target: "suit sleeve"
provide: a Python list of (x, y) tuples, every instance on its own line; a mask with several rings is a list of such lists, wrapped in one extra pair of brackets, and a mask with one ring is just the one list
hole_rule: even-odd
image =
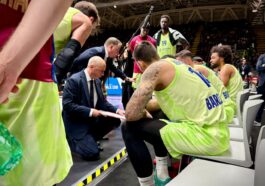
[(256, 70), (259, 72), (264, 72), (265, 70), (265, 54), (264, 56), (260, 56), (256, 65)]
[(73, 72), (78, 72), (87, 67), (88, 61), (91, 57), (96, 56), (98, 54), (98, 50), (95, 48), (91, 48), (86, 50), (78, 56), (74, 61), (72, 69)]
[(66, 83), (64, 90), (63, 97), (63, 112), (64, 112), (71, 117), (76, 117), (80, 119), (88, 119), (91, 109), (88, 107), (81, 105), (78, 104), (80, 97), (79, 92), (78, 81), (70, 78)]
[(115, 76), (119, 77), (124, 80), (126, 78), (126, 74), (124, 73), (120, 70), (115, 67), (112, 61), (113, 60), (109, 60), (107, 61), (110, 71), (112, 72), (116, 75)]
[(107, 111), (111, 112), (116, 113), (117, 109), (116, 107), (115, 107), (106, 100), (99, 100), (103, 103), (99, 105), (101, 105), (100, 111), (101, 110)]

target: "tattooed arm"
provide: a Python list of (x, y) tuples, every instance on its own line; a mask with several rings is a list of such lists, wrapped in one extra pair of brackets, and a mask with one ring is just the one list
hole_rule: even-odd
[(161, 109), (156, 99), (157, 98), (153, 98), (147, 103), (146, 108), (146, 110), (150, 112), (152, 112), (156, 111), (161, 110)]
[(152, 97), (152, 94), (156, 87), (158, 83), (161, 66), (161, 64), (159, 63), (154, 63), (147, 68), (143, 74), (140, 85), (139, 86), (134, 93), (131, 98), (127, 105), (126, 110), (126, 117), (127, 121), (134, 121), (138, 120), (147, 116), (147, 112), (145, 108), (148, 102)]

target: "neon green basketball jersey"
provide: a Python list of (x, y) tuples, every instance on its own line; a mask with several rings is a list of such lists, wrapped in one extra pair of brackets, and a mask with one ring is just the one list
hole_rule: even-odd
[[(236, 112), (236, 106), (235, 102), (232, 101), (228, 92), (226, 88), (223, 83), (213, 70), (212, 70), (205, 66), (201, 65), (194, 65), (196, 70), (196, 66), (200, 66), (199, 67), (204, 69), (208, 72), (208, 76), (207, 78), (210, 82), (212, 86), (216, 89), (219, 94), (219, 95), (223, 102), (224, 106), (226, 110), (226, 114), (228, 118), (228, 122), (230, 123), (232, 121), (233, 117)], [(231, 108), (228, 108), (229, 107)]]
[(226, 88), (223, 84), (223, 83), (213, 70), (212, 70), (205, 66), (201, 65), (195, 65), (195, 70), (196, 68), (196, 66), (201, 66), (199, 67), (204, 69), (208, 72), (208, 76), (207, 78), (210, 82), (213, 87), (218, 91), (220, 97), (224, 102), (224, 103), (231, 100), (228, 92)]
[(218, 123), (226, 123), (226, 116), (222, 99), (221, 100), (217, 91), (205, 77), (191, 67), (184, 64), (178, 61), (173, 62), (167, 61), (173, 65), (176, 71), (175, 76), (172, 82), (164, 89), (160, 91), (155, 91), (156, 98), (162, 110), (172, 122), (183, 121), (190, 121), (195, 123), (200, 126), (208, 125), (212, 125)]
[(161, 58), (166, 55), (175, 55), (176, 53), (176, 45), (173, 46), (170, 41), (169, 37), (169, 33), (168, 33), (165, 35), (161, 34), (161, 37), (160, 42), (157, 46), (157, 50), (158, 54)]
[(54, 33), (54, 35), (55, 51), (56, 55), (65, 47), (67, 43), (70, 39), (72, 31), (72, 18), (75, 14), (80, 13), (81, 13), (80, 11), (74, 8), (70, 7), (65, 14), (63, 19), (57, 27)]
[(238, 92), (242, 90), (243, 90), (243, 83), (242, 78), (237, 69), (233, 66), (232, 67), (234, 68), (235, 72), (232, 78), (231, 77), (228, 83), (227, 88), (227, 89), (230, 96), (233, 102), (236, 102), (236, 97)]

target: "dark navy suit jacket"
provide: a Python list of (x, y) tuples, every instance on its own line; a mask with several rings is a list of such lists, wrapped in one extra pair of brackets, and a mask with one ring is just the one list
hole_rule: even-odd
[[(99, 56), (104, 59), (106, 54), (104, 46), (100, 46), (102, 47), (93, 47), (86, 50), (82, 53), (75, 59), (71, 70), (71, 74), (79, 72), (87, 67), (88, 61), (91, 57), (95, 56)], [(107, 58), (106, 63), (106, 69), (104, 75), (104, 77), (107, 77), (108, 75), (109, 70), (113, 72), (115, 75), (116, 76), (122, 78), (120, 79), (125, 79), (126, 77), (126, 75), (120, 70), (115, 67), (111, 58)]]
[[(63, 118), (67, 135), (70, 138), (78, 139), (82, 139), (85, 135), (89, 133), (90, 126), (89, 124), (94, 122), (95, 118), (89, 116), (91, 108), (91, 104), (89, 100), (89, 93), (88, 89), (87, 80), (84, 71), (75, 74), (68, 79), (65, 86), (63, 96)], [(101, 110), (112, 112), (116, 112), (117, 108), (116, 108), (108, 102), (106, 100), (103, 95), (101, 87), (101, 82), (98, 78), (95, 81), (95, 86), (98, 98), (95, 108)]]

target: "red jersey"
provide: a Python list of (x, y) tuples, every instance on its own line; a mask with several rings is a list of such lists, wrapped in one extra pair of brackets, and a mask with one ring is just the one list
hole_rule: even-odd
[[(146, 38), (142, 38), (139, 34), (138, 36), (135, 36), (131, 41), (129, 45), (130, 47), (131, 52), (133, 53), (134, 50), (137, 45), (143, 41), (147, 41), (151, 43), (156, 47), (156, 40), (151, 37), (152, 36), (147, 36)], [(134, 64), (134, 73), (142, 73), (139, 67), (135, 61)]]
[[(18, 3), (15, 1), (4, 1), (0, 2), (0, 18), (1, 16), (0, 23), (0, 50), (4, 45), (15, 30), (22, 18), (28, 6), (30, 0), (23, 0)], [(53, 49), (53, 42), (51, 37), (49, 39), (38, 53), (24, 70), (20, 76), (20, 77), (35, 80), (47, 82), (52, 82), (52, 69)], [(13, 49), (16, 50), (16, 48)]]

